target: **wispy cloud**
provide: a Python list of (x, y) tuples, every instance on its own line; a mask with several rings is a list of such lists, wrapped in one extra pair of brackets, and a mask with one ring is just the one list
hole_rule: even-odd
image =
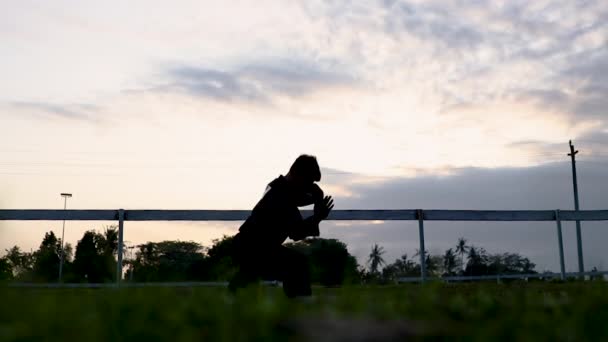
[[(573, 143), (582, 152), (577, 156), (586, 162), (604, 161), (608, 161), (608, 135), (607, 131), (599, 129), (589, 131), (584, 134), (573, 138)], [(559, 143), (555, 143), (537, 140), (528, 140), (510, 143), (510, 147), (524, 151), (527, 153), (535, 154), (547, 162), (558, 160), (563, 160), (569, 151), (567, 141)]]
[(250, 63), (236, 66), (228, 70), (220, 70), (193, 65), (183, 65), (175, 67), (169, 70), (167, 84), (155, 89), (163, 91), (179, 91), (199, 97), (203, 97), (221, 101), (233, 101), (266, 104), (270, 104), (275, 96), (299, 97), (315, 92), (319, 92), (331, 87), (342, 86), (353, 86), (356, 82), (353, 77), (345, 73), (312, 61), (289, 59), (279, 59), (264, 62)]
[(484, 43), (485, 38), (482, 32), (483, 28), (476, 26), (474, 22), (469, 21), (466, 17), (453, 15), (452, 8), (443, 4), (435, 3), (413, 3), (401, 1), (383, 1), (387, 11), (384, 24), (386, 31), (392, 34), (398, 34), (406, 32), (422, 40), (430, 41), (443, 47), (454, 48), (472, 48)]
[(99, 122), (100, 118), (97, 114), (100, 112), (100, 106), (89, 104), (68, 104), (68, 105), (37, 102), (12, 102), (8, 106), (19, 111), (20, 113), (46, 119), (50, 119), (57, 118), (76, 121)]

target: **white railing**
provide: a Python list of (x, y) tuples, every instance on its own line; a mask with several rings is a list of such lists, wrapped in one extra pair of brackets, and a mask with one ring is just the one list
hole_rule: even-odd
[[(566, 278), (564, 258), (561, 221), (608, 221), (608, 210), (588, 210), (584, 211), (564, 210), (440, 210), (405, 209), (407, 210), (333, 210), (327, 220), (367, 221), (376, 220), (418, 221), (419, 227), (419, 235), (420, 251), (425, 251), (424, 226), (424, 221), (552, 221), (556, 222), (560, 264), (560, 271), (559, 275), (562, 279)], [(114, 210), (51, 210), (23, 209), (7, 210), (0, 210), (0, 220), (17, 220), (21, 221), (42, 220), (118, 221), (119, 230), (118, 235), (117, 286), (120, 286), (122, 276), (124, 221), (244, 221), (250, 214), (250, 210), (126, 210), (122, 209)], [(421, 277), (417, 280), (423, 282), (427, 279), (424, 253), (420, 253)], [(302, 213), (304, 217), (312, 215), (312, 211), (305, 209)], [(578, 250), (579, 261), (582, 259), (582, 248)], [(578, 276), (585, 276), (584, 270), (579, 270)], [(489, 278), (496, 279), (496, 275)], [(582, 242), (577, 241), (580, 247)]]

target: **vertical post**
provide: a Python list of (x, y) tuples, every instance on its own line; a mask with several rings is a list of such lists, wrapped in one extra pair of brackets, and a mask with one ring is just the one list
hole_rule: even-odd
[[(59, 273), (59, 283), (62, 283), (63, 266), (64, 262), (64, 253), (65, 255), (64, 248), (64, 241), (65, 223), (65, 219), (64, 217), (63, 223), (61, 241), (61, 252), (60, 256)], [(64, 214), (67, 208), (67, 197), (64, 197)]]
[(562, 228), (560, 215), (560, 211), (559, 209), (555, 211), (555, 213), (557, 228), (558, 243), (559, 251), (560, 263), (561, 279), (564, 280), (566, 279), (565, 272), (564, 252), (563, 249)]
[(426, 280), (426, 266), (425, 261), (426, 263), (425, 256), (426, 258), (424, 235), (424, 217), (422, 208), (417, 210), (417, 215), (419, 226), (419, 236), (420, 248), (419, 246), (421, 276), (421, 281), (423, 284)]
[[(59, 266), (59, 283), (62, 283), (63, 266), (64, 262), (65, 255), (64, 244), (65, 221), (65, 218), (64, 217), (63, 223), (61, 241), (60, 261)], [(60, 194), (64, 199), (64, 215), (67, 208), (67, 198), (73, 197), (71, 193), (62, 193)]]
[(116, 280), (116, 286), (120, 286), (122, 275), (123, 248), (123, 243), (124, 221), (124, 210), (119, 208), (118, 213), (119, 224), (118, 239), (117, 259)]
[[(579, 204), (578, 189), (576, 169), (576, 163), (575, 156), (579, 151), (575, 150), (571, 140), (569, 141), (570, 153), (567, 155), (571, 156), (572, 168), (573, 184), (574, 194), (575, 210), (579, 212)], [(581, 230), (581, 225), (579, 220), (576, 220), (577, 251), (578, 253), (578, 265), (580, 276), (584, 280), (584, 269), (583, 252)]]

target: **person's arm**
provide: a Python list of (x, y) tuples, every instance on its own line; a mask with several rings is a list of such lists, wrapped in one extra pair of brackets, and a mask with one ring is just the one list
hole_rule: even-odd
[(298, 210), (298, 216), (299, 220), (296, 221), (289, 235), (292, 240), (297, 241), (310, 236), (320, 236), (319, 224), (322, 220), (326, 219), (334, 205), (331, 196), (326, 196), (315, 203), (314, 212), (312, 216), (302, 220)]
[(289, 235), (289, 238), (295, 241), (298, 241), (310, 236), (320, 236), (319, 225), (320, 220), (318, 220), (314, 215), (303, 220), (300, 216), (300, 220), (294, 225)]

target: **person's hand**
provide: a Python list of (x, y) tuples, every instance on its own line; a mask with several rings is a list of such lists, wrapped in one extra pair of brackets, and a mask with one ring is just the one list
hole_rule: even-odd
[(320, 187), (316, 184), (313, 183), (310, 187), (309, 190), (309, 192), (312, 198), (314, 204), (315, 203), (322, 201), (324, 197), (324, 193)]
[(294, 190), (293, 195), (296, 205), (299, 207), (307, 206), (322, 201), (324, 194), (320, 187), (316, 184), (312, 183), (304, 188)]
[(324, 196), (320, 201), (316, 202), (315, 201), (314, 210), (314, 216), (319, 222), (327, 218), (331, 210), (333, 209), (334, 205), (333, 198), (330, 196)]

